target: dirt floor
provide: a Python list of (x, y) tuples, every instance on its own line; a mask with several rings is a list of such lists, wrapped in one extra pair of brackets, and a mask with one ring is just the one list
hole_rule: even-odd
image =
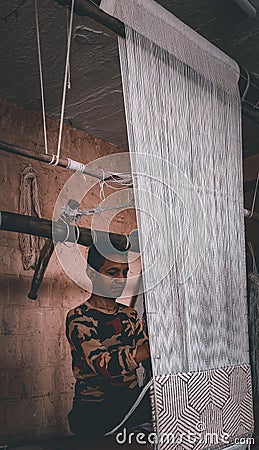
[[(117, 443), (114, 437), (97, 438), (92, 440), (86, 440), (73, 436), (68, 436), (68, 437), (47, 441), (13, 446), (11, 447), (0, 447), (1, 450), (117, 450), (115, 449), (130, 450), (151, 449), (150, 444), (138, 444), (133, 438), (131, 443), (128, 443), (128, 436), (127, 439), (127, 443)], [(252, 447), (252, 450), (259, 450), (259, 397), (254, 402), (255, 426), (255, 443)]]
[(113, 437), (100, 438), (92, 440), (83, 440), (78, 438), (74, 436), (69, 436), (69, 437), (38, 443), (12, 447), (7, 446), (6, 450), (114, 450), (118, 449), (127, 450), (139, 450), (140, 448), (145, 449), (152, 449), (149, 445), (138, 444), (134, 441), (130, 444), (118, 444)]

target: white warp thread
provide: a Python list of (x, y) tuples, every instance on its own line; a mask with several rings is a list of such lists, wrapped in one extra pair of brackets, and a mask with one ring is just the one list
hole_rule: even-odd
[[(119, 39), (125, 105), (133, 175), (135, 199), (141, 246), (146, 236), (152, 237), (152, 246), (148, 247), (142, 257), (144, 271), (143, 280), (147, 292), (145, 296), (154, 375), (217, 368), (248, 363), (248, 354), (243, 203), (242, 180), (242, 155), (237, 65), (213, 47), (210, 57), (211, 44), (199, 46), (200, 40), (195, 32), (183, 26), (184, 32), (180, 33), (179, 21), (167, 12), (165, 21), (159, 6), (158, 18), (155, 14), (157, 5), (151, 1), (132, 0), (129, 12), (128, 2), (115, 2), (117, 11), (125, 11), (118, 18), (127, 22), (129, 16), (135, 24), (143, 23), (142, 34), (152, 35), (150, 40), (126, 26), (126, 39)], [(171, 46), (170, 51), (175, 51), (176, 57), (164, 50)], [(154, 43), (160, 34), (160, 48)], [(170, 33), (163, 32), (168, 26), (170, 21)], [(150, 13), (150, 4), (155, 7)], [(142, 157), (143, 152), (149, 157)]]
[[(152, 0), (102, 0), (101, 8), (125, 23), (126, 40), (119, 38), (122, 79), (139, 235), (142, 258), (143, 282), (154, 379), (161, 375), (217, 369), (242, 365), (249, 363), (247, 319), (244, 230), (241, 128), (241, 112), (238, 88), (239, 70), (237, 64), (190, 29)], [(171, 428), (171, 421), (175, 421), (173, 386), (168, 387), (169, 402), (165, 407), (155, 384), (153, 412), (158, 435)], [(219, 400), (222, 394), (216, 380), (210, 394)], [(241, 395), (242, 386), (237, 384), (234, 391), (237, 396)], [(153, 244), (144, 247), (147, 240)]]
[[(122, 21), (125, 24), (149, 40), (176, 57), (180, 61), (192, 68), (212, 82), (225, 86), (225, 67), (229, 68), (228, 75), (228, 84), (230, 88), (234, 87), (239, 78), (239, 67), (237, 63), (216, 47), (200, 35), (171, 14), (154, 0), (133, 0), (129, 1), (111, 0), (101, 0), (100, 9)], [(213, 61), (213, 66), (207, 62), (203, 54), (208, 54), (209, 58)]]

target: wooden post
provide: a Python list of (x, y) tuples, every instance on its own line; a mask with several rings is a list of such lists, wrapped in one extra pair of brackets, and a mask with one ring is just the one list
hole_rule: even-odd
[(37, 293), (39, 288), (41, 284), (47, 267), (50, 259), (53, 253), (55, 247), (53, 242), (51, 239), (47, 239), (45, 243), (40, 252), (39, 258), (37, 264), (37, 265), (33, 276), (30, 293), (29, 291), (28, 296), (31, 300), (36, 300), (37, 298)]

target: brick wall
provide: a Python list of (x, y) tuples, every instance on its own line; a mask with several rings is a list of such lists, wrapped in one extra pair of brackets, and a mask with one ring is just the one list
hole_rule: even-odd
[[(22, 265), (17, 233), (0, 231), (0, 361), (0, 445), (62, 435), (69, 433), (66, 416), (72, 403), (74, 381), (71, 369), (71, 361), (68, 344), (65, 339), (65, 318), (67, 311), (78, 304), (86, 297), (87, 293), (74, 284), (62, 270), (55, 255), (52, 256), (36, 301), (29, 300), (27, 296), (30, 286), (33, 270), (25, 271)], [(30, 163), (38, 174), (41, 187), (42, 196), (43, 217), (51, 219), (55, 202), (61, 188), (72, 173), (60, 168), (54, 168), (42, 163), (5, 153), (1, 151), (0, 180), (1, 185), (0, 210), (18, 212), (20, 174)], [(0, 103), (0, 140), (41, 153), (44, 153), (41, 114), (25, 110), (2, 99)], [(119, 149), (98, 139), (93, 138), (75, 129), (64, 127), (63, 147), (60, 154), (86, 163), (102, 156), (120, 151)], [(129, 232), (136, 227), (134, 212), (130, 210), (116, 216), (112, 223), (112, 232)], [(56, 149), (58, 126), (56, 121), (48, 119), (47, 125), (50, 148)], [(99, 202), (98, 186), (84, 200), (84, 207), (91, 208)], [(84, 221), (81, 226), (87, 226), (90, 222)]]

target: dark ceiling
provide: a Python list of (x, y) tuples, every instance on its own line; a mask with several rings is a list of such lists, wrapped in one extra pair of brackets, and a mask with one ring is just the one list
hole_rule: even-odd
[[(74, 21), (71, 60), (71, 80), (72, 86), (67, 95), (65, 122), (90, 134), (127, 149), (127, 142), (116, 34), (87, 17), (75, 16)], [(0, 0), (0, 20), (1, 24), (0, 35), (0, 55), (1, 61), (0, 84), (0, 95), (26, 108), (41, 111), (41, 106), (34, 9), (34, 0)], [(238, 62), (242, 66), (253, 72), (259, 73), (259, 19), (251, 19), (231, 0), (158, 0), (159, 3)], [(52, 0), (38, 0), (39, 17), (46, 107), (47, 115), (59, 121), (65, 62), (67, 23), (67, 10)], [(244, 117), (243, 129), (244, 133), (244, 156), (259, 153), (259, 139), (258, 124)]]

